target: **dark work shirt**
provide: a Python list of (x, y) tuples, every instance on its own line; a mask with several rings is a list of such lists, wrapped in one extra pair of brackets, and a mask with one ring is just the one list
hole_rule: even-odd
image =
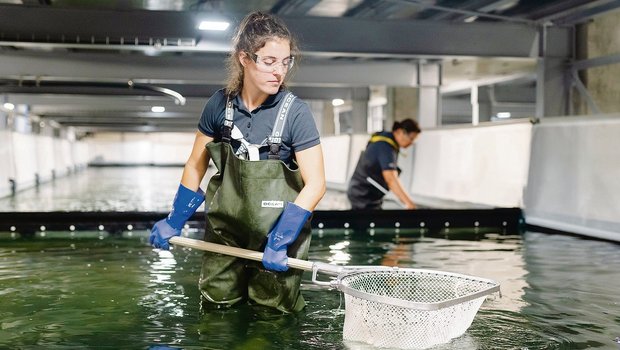
[[(386, 182), (382, 174), (383, 170), (398, 170), (397, 163), (399, 149), (395, 147), (388, 142), (379, 140), (379, 141), (368, 143), (366, 149), (361, 155), (355, 170), (349, 183), (349, 187), (347, 193), (350, 200), (355, 203), (354, 207), (376, 207), (381, 205), (384, 193), (368, 182), (367, 177), (370, 177), (382, 186), (384, 189), (389, 190)], [(381, 136), (391, 139), (396, 146), (393, 133), (384, 131), (373, 134), (373, 136)]]

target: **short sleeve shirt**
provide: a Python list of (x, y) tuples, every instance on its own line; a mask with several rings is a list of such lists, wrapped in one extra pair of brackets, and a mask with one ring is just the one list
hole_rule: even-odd
[[(282, 141), (279, 154), (281, 160), (288, 164), (294, 156), (295, 152), (301, 151), (320, 144), (319, 134), (311, 111), (308, 104), (296, 97), (290, 108), (282, 135)], [(270, 95), (264, 103), (252, 111), (248, 111), (239, 95), (231, 99), (233, 107), (233, 122), (242, 133), (245, 140), (252, 144), (260, 144), (271, 135), (279, 109), (279, 102), (287, 92), (282, 90), (274, 95)], [(216, 141), (221, 141), (222, 135), (222, 129), (225, 119), (225, 111), (227, 100), (223, 89), (217, 91), (207, 102), (197, 128), (204, 134), (211, 137)], [(261, 147), (260, 152), (260, 160), (267, 159), (269, 152), (268, 147)], [(231, 142), (235, 151), (239, 146), (239, 142)]]
[[(378, 141), (379, 142), (369, 143), (366, 149), (365, 154), (370, 164), (375, 164), (375, 170), (379, 170), (379, 172), (386, 170), (398, 170), (397, 163), (398, 151), (393, 148), (388, 142)], [(394, 138), (390, 132), (388, 135), (382, 135), (383, 133), (379, 133), (379, 135), (385, 136), (390, 138)]]
[[(385, 195), (366, 180), (369, 176), (383, 187), (387, 189), (387, 184), (382, 174), (383, 170), (398, 170), (397, 164), (398, 154), (398, 150), (396, 149), (386, 141), (380, 141), (373, 142), (369, 142), (357, 165), (355, 170), (349, 183), (348, 193), (349, 197), (361, 201), (374, 201), (379, 200)], [(375, 134), (372, 136), (381, 136), (392, 140), (396, 144), (393, 133), (384, 131)]]

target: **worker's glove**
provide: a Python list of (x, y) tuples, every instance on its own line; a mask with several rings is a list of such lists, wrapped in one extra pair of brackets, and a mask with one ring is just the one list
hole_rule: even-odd
[(204, 193), (200, 188), (197, 193), (180, 184), (174, 199), (171, 211), (167, 217), (157, 222), (153, 227), (149, 238), (150, 244), (156, 248), (169, 250), (169, 239), (174, 236), (180, 236), (181, 230), (189, 218), (195, 213), (198, 208), (204, 201)]
[(287, 251), (288, 246), (294, 242), (311, 214), (311, 212), (300, 207), (289, 201), (286, 207), (269, 234), (267, 238), (267, 243), (264, 252), (262, 262), (265, 268), (275, 271), (288, 271), (287, 260), (288, 260)]

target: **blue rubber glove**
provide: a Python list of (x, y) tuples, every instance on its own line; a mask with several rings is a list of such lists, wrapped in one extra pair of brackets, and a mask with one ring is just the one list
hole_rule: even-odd
[(204, 201), (204, 193), (200, 188), (197, 193), (180, 184), (174, 199), (171, 211), (167, 217), (159, 221), (153, 226), (149, 239), (151, 245), (157, 248), (169, 250), (169, 239), (174, 236), (180, 236), (181, 230), (189, 218), (195, 213), (198, 208)]
[(287, 251), (288, 246), (294, 242), (311, 214), (311, 212), (300, 207), (289, 201), (282, 214), (270, 232), (267, 238), (267, 243), (264, 252), (262, 262), (264, 267), (270, 270), (277, 271), (288, 271), (287, 260), (288, 260)]

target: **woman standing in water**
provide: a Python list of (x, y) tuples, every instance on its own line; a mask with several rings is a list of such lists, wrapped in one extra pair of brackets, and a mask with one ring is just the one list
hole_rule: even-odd
[[(170, 237), (179, 235), (184, 224), (206, 198), (208, 206), (205, 241), (265, 252), (262, 264), (213, 253), (205, 253), (199, 283), (203, 300), (208, 304), (229, 306), (245, 300), (289, 312), (299, 311), (306, 305), (299, 291), (302, 272), (286, 267), (288, 256), (306, 260), (311, 236), (310, 215), (325, 192), (323, 157), (317, 128), (308, 105), (286, 90), (286, 81), (299, 55), (297, 44), (285, 24), (276, 16), (260, 12), (253, 12), (246, 16), (240, 24), (233, 39), (233, 48), (228, 60), (229, 73), (227, 87), (216, 92), (208, 101), (201, 116), (191, 154), (185, 166), (180, 185), (168, 217), (156, 223), (152, 230), (150, 240), (155, 247), (168, 249)], [(205, 195), (199, 186), (206, 172), (211, 158), (219, 171), (210, 181)]]

